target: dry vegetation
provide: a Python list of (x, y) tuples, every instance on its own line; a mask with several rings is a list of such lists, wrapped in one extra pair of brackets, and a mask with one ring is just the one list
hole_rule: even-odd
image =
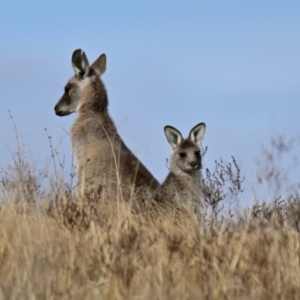
[[(12, 165), (2, 169), (0, 185), (1, 198), (0, 223), (0, 299), (188, 299), (299, 299), (300, 289), (300, 247), (299, 243), (300, 199), (296, 188), (284, 200), (280, 195), (271, 202), (259, 203), (243, 212), (234, 210), (235, 204), (242, 195), (243, 178), (234, 157), (231, 163), (216, 161), (215, 171), (203, 170), (207, 208), (201, 224), (190, 218), (188, 214), (179, 207), (161, 207), (153, 201), (149, 195), (138, 195), (128, 205), (105, 196), (101, 198), (90, 194), (83, 198), (75, 197), (71, 188), (59, 179), (59, 171), (55, 170), (57, 177), (50, 189), (44, 192), (40, 185), (40, 179), (26, 164), (19, 149)], [(269, 161), (268, 180), (278, 179), (278, 174)]]

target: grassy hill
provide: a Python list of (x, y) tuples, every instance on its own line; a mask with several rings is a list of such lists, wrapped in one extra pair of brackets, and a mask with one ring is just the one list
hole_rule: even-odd
[(191, 218), (180, 206), (162, 207), (147, 196), (142, 203), (139, 195), (126, 204), (119, 199), (101, 198), (91, 195), (81, 198), (75, 197), (69, 186), (58, 179), (49, 190), (43, 191), (37, 178), (18, 153), (14, 166), (9, 166), (1, 171), (0, 189), (1, 193), (0, 210), (0, 299), (181, 299), (299, 299), (300, 289), (300, 237), (299, 233), (300, 209), (300, 199), (297, 189), (284, 199), (279, 196), (272, 202), (256, 205), (243, 211), (233, 211), (231, 206), (222, 209), (224, 201), (234, 202), (242, 196), (242, 178), (234, 157), (230, 165), (218, 160), (214, 171), (204, 170), (207, 209), (200, 224)]

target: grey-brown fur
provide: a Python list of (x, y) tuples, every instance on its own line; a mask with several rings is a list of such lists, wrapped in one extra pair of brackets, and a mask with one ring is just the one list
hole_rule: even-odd
[(72, 58), (72, 64), (75, 74), (69, 81), (65, 87), (65, 91), (55, 107), (55, 111), (57, 115), (62, 116), (68, 115), (74, 112), (78, 114), (77, 118), (71, 129), (71, 134), (73, 154), (75, 158), (77, 169), (78, 188), (82, 193), (89, 187), (104, 187), (107, 193), (118, 194), (122, 191), (122, 197), (128, 199), (135, 189), (143, 186), (155, 189), (159, 186), (159, 183), (137, 158), (127, 147), (119, 135), (113, 121), (109, 115), (108, 110), (108, 99), (106, 89), (100, 77), (106, 70), (106, 58), (105, 54), (100, 55), (98, 59), (90, 66), (85, 53), (79, 49), (74, 51)]
[(165, 133), (168, 141), (174, 149), (171, 158), (170, 171), (167, 177), (163, 183), (159, 188), (157, 193), (157, 197), (160, 202), (167, 203), (178, 202), (186, 208), (190, 213), (198, 215), (201, 211), (201, 207), (203, 206), (203, 191), (201, 170), (202, 166), (201, 155), (199, 146), (204, 137), (206, 127), (204, 123), (200, 123), (191, 130), (187, 139), (183, 139), (181, 133), (173, 127), (169, 126), (165, 126)]

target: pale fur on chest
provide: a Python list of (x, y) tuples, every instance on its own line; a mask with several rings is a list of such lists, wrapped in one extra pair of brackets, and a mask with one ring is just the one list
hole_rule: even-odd
[[(120, 155), (120, 145), (117, 133), (108, 137), (101, 127), (92, 127), (98, 129), (88, 131), (85, 125), (89, 122), (85, 122), (77, 125), (72, 128), (72, 145), (76, 163), (78, 186), (81, 190), (89, 185), (99, 185), (103, 187), (105, 186), (108, 193), (112, 193), (117, 190), (117, 184), (119, 181), (117, 174), (119, 174), (119, 163), (118, 159)], [(126, 178), (126, 177), (122, 179), (122, 183)]]
[(177, 193), (180, 199), (180, 201), (185, 203), (192, 202), (196, 204), (197, 203), (201, 204), (202, 198), (203, 198), (202, 187), (202, 177), (200, 172), (196, 172), (192, 175), (184, 173), (185, 172), (179, 172), (182, 174), (176, 174), (177, 179), (180, 181), (185, 188), (181, 191), (177, 191)]
[(74, 156), (76, 169), (79, 170), (80, 168), (79, 164), (81, 159), (84, 155), (84, 150), (85, 146), (84, 141), (83, 139), (73, 139), (72, 142), (73, 154)]
[(95, 151), (99, 157), (100, 152), (102, 154), (109, 144), (108, 138), (104, 128), (101, 124), (102, 124), (101, 118), (82, 118), (78, 117), (71, 129), (72, 146), (77, 168), (79, 170), (81, 164), (85, 164), (85, 159), (90, 159)]
[(97, 138), (92, 136), (85, 136), (87, 137), (73, 138), (72, 141), (73, 152), (75, 157), (76, 163), (78, 170), (86, 166), (86, 163), (92, 160), (97, 165), (91, 165), (90, 168), (97, 167), (98, 168), (101, 162), (107, 163), (111, 163), (111, 160), (113, 160), (112, 152), (116, 152), (114, 144), (110, 143), (108, 139), (104, 138)]

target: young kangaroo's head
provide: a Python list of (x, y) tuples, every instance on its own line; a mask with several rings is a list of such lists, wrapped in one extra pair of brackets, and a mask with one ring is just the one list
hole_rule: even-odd
[(100, 111), (106, 109), (108, 104), (107, 95), (103, 84), (99, 77), (106, 71), (106, 55), (104, 54), (100, 55), (98, 59), (90, 66), (86, 54), (80, 49), (78, 49), (73, 52), (72, 59), (72, 64), (75, 74), (66, 85), (64, 93), (54, 108), (55, 112), (58, 116), (65, 116), (77, 111), (81, 108), (85, 107), (90, 110)]
[(206, 125), (204, 123), (200, 123), (191, 130), (187, 139), (184, 139), (179, 131), (173, 127), (167, 126), (164, 128), (167, 139), (173, 148), (173, 151), (171, 161), (171, 171), (178, 174), (183, 173), (191, 174), (201, 169), (202, 166), (200, 149), (199, 146), (203, 139), (205, 134)]

